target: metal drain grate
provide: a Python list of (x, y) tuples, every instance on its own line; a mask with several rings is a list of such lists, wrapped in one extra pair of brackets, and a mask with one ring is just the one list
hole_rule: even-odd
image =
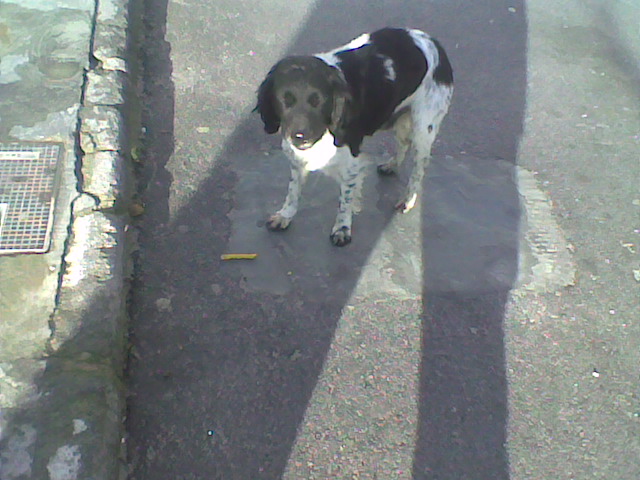
[(57, 183), (57, 171), (63, 151), (62, 145), (55, 143), (0, 143), (0, 237), (0, 254), (27, 253), (44, 253), (49, 248)]

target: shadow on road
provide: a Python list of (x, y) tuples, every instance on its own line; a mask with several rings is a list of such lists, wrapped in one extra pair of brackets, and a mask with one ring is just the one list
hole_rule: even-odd
[[(365, 204), (363, 213), (355, 219), (353, 244), (341, 250), (330, 246), (328, 238), (335, 200), (305, 196), (309, 202), (289, 232), (279, 235), (267, 233), (263, 227), (266, 214), (281, 201), (287, 179), (285, 159), (271, 165), (276, 139), (265, 140), (259, 121), (254, 116), (241, 123), (232, 134), (214, 168), (185, 206), (174, 212), (168, 197), (173, 180), (166, 167), (173, 151), (174, 94), (170, 48), (165, 39), (166, 1), (148, 2), (147, 21), (150, 33), (145, 64), (146, 165), (141, 174), (147, 211), (140, 225), (140, 252), (132, 302), (131, 338), (135, 348), (129, 371), (129, 442), (134, 479), (170, 478), (275, 479), (282, 477), (299, 427), (330, 348), (336, 325), (375, 243), (391, 219), (393, 198), (399, 188), (373, 206)], [(421, 27), (442, 41), (453, 63), (456, 82), (453, 107), (444, 123), (425, 184), (422, 215), (423, 332), (420, 377), (418, 436), (414, 454), (413, 477), (419, 479), (509, 478), (506, 447), (507, 389), (502, 325), (506, 300), (517, 271), (519, 201), (512, 171), (523, 121), (526, 79), (526, 19), (522, 0), (506, 4), (483, 0), (471, 3), (459, 0), (445, 3), (367, 2), (345, 14), (343, 1), (319, 1), (291, 45), (291, 54), (320, 51), (387, 24)], [(245, 243), (267, 252), (252, 265), (222, 264), (218, 255)], [(313, 183), (309, 188), (324, 192), (328, 187)], [(374, 154), (382, 148), (374, 140), (370, 147)]]

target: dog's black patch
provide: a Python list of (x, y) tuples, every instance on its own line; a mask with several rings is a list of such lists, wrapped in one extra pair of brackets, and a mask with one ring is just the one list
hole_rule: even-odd
[[(344, 138), (338, 139), (339, 144), (348, 144), (353, 155), (358, 156), (364, 136), (369, 136), (385, 126), (398, 106), (418, 88), (428, 69), (427, 61), (407, 31), (403, 29), (387, 28), (371, 33), (370, 42), (357, 49), (347, 50), (337, 53), (338, 66), (342, 71), (353, 95), (353, 99)], [(385, 59), (391, 59), (395, 78), (389, 79)]]

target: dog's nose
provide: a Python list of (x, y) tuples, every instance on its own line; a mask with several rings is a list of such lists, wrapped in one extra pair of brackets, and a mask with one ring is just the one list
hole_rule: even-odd
[(298, 148), (303, 149), (309, 146), (309, 135), (305, 132), (300, 130), (293, 133), (291, 140), (293, 144)]

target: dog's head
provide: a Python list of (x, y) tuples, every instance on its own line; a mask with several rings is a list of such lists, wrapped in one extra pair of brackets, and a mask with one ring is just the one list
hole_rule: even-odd
[(260, 113), (266, 132), (271, 134), (281, 130), (283, 136), (299, 149), (311, 148), (328, 130), (334, 135), (337, 146), (342, 144), (343, 131), (347, 121), (347, 113), (350, 100), (347, 84), (338, 70), (330, 66), (318, 58), (309, 56), (297, 56), (284, 58), (272, 68), (258, 89), (258, 98), (255, 110)]

